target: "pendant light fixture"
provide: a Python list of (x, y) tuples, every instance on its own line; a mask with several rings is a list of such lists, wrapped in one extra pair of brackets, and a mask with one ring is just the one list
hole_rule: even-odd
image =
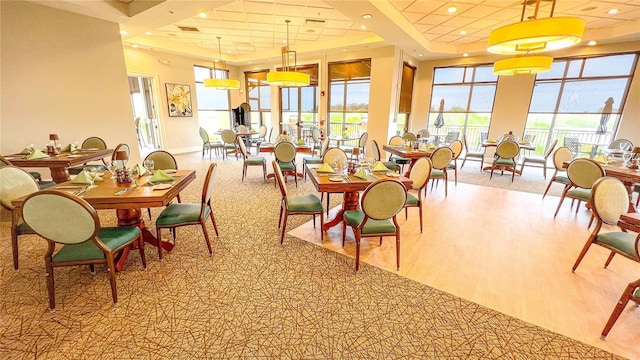
[[(550, 70), (553, 59), (547, 56), (528, 56), (531, 54), (561, 49), (577, 44), (582, 40), (585, 28), (585, 21), (579, 18), (563, 17), (552, 18), (557, 0), (523, 0), (523, 7), (520, 22), (498, 28), (490, 33), (488, 43), (488, 51), (497, 54), (512, 54), (524, 56), (499, 61), (494, 64), (494, 73), (500, 75), (532, 74)], [(550, 18), (537, 19), (541, 1), (550, 2)], [(525, 19), (527, 5), (535, 4), (534, 14)]]
[[(225, 76), (228, 76), (228, 72), (226, 68), (226, 61), (223, 60), (221, 54), (221, 48), (220, 41), (222, 37), (218, 36), (219, 54), (219, 58), (214, 61), (214, 78), (204, 80), (204, 87), (213, 87), (219, 90), (236, 90), (240, 88), (240, 84), (238, 80), (223, 78), (218, 79), (217, 74), (218, 70), (222, 70), (225, 74)], [(217, 64), (221, 67), (219, 68), (215, 65)]]
[[(274, 85), (284, 87), (293, 87), (308, 86), (310, 83), (310, 77), (307, 73), (297, 72), (297, 52), (289, 50), (289, 26), (290, 20), (285, 20), (287, 29), (287, 33), (286, 46), (283, 46), (281, 54), (282, 58), (282, 67), (281, 71), (271, 72), (267, 73), (267, 81), (270, 85)], [(293, 67), (290, 65), (290, 57), (293, 57)]]

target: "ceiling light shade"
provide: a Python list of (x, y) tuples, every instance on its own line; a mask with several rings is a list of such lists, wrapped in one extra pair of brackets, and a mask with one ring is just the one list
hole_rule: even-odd
[[(528, 0), (523, 2), (522, 12), (520, 22), (501, 27), (491, 32), (488, 41), (488, 51), (497, 54), (528, 54), (561, 49), (577, 44), (581, 41), (585, 30), (585, 21), (579, 18), (567, 17), (552, 18), (557, 0), (545, 0), (551, 3), (549, 18), (538, 19), (538, 13), (540, 6), (541, 0)], [(527, 6), (535, 4), (533, 15), (527, 16)]]
[[(271, 85), (286, 87), (293, 87), (308, 86), (310, 83), (310, 78), (309, 74), (296, 71), (297, 67), (297, 52), (289, 50), (289, 26), (290, 20), (285, 20), (287, 28), (287, 33), (286, 46), (282, 47), (281, 55), (282, 59), (282, 70), (280, 71), (271, 72), (267, 73), (267, 82)], [(292, 67), (290, 61), (291, 56), (294, 60)]]
[(214, 78), (210, 79), (205, 79), (203, 83), (204, 83), (204, 87), (211, 87), (215, 88), (219, 90), (235, 90), (240, 89), (240, 82), (237, 80), (222, 78), (218, 79), (217, 76), (218, 69), (216, 64), (220, 64), (220, 70), (224, 71), (227, 76), (228, 72), (226, 68), (226, 61), (222, 60), (221, 53), (221, 47), (220, 43), (221, 37), (218, 36), (219, 54), (219, 59), (214, 62)]
[(550, 70), (553, 62), (553, 57), (547, 56), (521, 56), (497, 61), (494, 63), (493, 72), (497, 75), (510, 75), (533, 74), (544, 72)]

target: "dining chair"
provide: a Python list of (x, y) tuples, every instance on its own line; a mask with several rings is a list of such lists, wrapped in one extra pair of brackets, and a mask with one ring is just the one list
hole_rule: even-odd
[(575, 137), (565, 137), (563, 141), (563, 146), (564, 146), (570, 149), (573, 154), (573, 158), (577, 158), (580, 151), (580, 146), (579, 139)]
[(601, 339), (604, 340), (615, 323), (630, 300), (636, 303), (636, 308), (640, 306), (640, 279), (639, 279), (628, 284), (617, 303), (613, 310), (611, 315), (604, 328), (601, 334)]
[(209, 157), (211, 161), (211, 155), (212, 149), (215, 150), (217, 156), (219, 149), (221, 149), (223, 145), (221, 142), (217, 141), (212, 141), (210, 138), (208, 133), (204, 128), (200, 127), (199, 130), (199, 134), (203, 143), (202, 148), (202, 157), (204, 157), (206, 149), (209, 153)]
[(244, 141), (239, 141), (238, 143), (240, 151), (243, 159), (243, 163), (242, 182), (243, 182), (247, 172), (247, 168), (250, 166), (261, 166), (263, 170), (263, 180), (266, 180), (266, 161), (265, 157), (259, 156), (250, 156), (245, 145)]
[(221, 132), (221, 136), (223, 143), (222, 154), (223, 152), (223, 159), (227, 157), (230, 154), (235, 154), (236, 158), (238, 157), (237, 139), (234, 131), (230, 129), (226, 129)]
[[(373, 156), (372, 156), (374, 161), (377, 162), (381, 161), (381, 155), (380, 148), (376, 140), (372, 140), (372, 148)], [(396, 163), (397, 162), (391, 161), (382, 161), (386, 168), (392, 171), (396, 172), (400, 172), (401, 170), (401, 166)]]
[[(410, 164), (412, 159), (404, 158), (391, 154), (388, 160), (396, 163), (396, 164), (400, 165), (401, 169), (401, 172), (404, 173), (404, 165)], [(390, 146), (405, 146), (406, 141), (401, 137), (399, 136), (394, 136), (390, 138), (389, 143)]]
[(546, 180), (547, 161), (550, 156), (554, 150), (558, 142), (558, 139), (554, 139), (548, 147), (545, 152), (543, 156), (531, 155), (533, 156), (524, 156), (522, 162), (520, 171), (522, 175), (525, 164), (529, 163), (529, 166), (532, 166), (532, 164), (537, 164), (542, 166), (543, 172), (543, 176)]
[(319, 129), (314, 127), (311, 132), (311, 136), (312, 144), (311, 143), (312, 151), (312, 155), (315, 156), (317, 149), (320, 153), (319, 156), (322, 156), (322, 151), (323, 141), (321, 138), (321, 133)]
[(237, 128), (237, 132), (240, 133), (248, 133), (248, 129), (247, 126), (243, 125), (239, 125)]
[(634, 147), (632, 142), (630, 140), (624, 139), (615, 139), (608, 145), (608, 149), (615, 150), (631, 151)]
[[(538, 136), (535, 134), (524, 134), (521, 140), (520, 139), (520, 144), (527, 145), (536, 145), (534, 144), (535, 138)], [(532, 150), (527, 149), (523, 149), (521, 150), (526, 151), (529, 156)]]
[(404, 206), (405, 210), (405, 219), (408, 219), (408, 207), (419, 207), (420, 230), (421, 234), (423, 230), (422, 213), (423, 213), (422, 208), (423, 201), (422, 196), (422, 192), (429, 180), (432, 169), (432, 164), (429, 158), (424, 157), (417, 160), (414, 164), (410, 172), (409, 177), (412, 181), (412, 189), (416, 191), (417, 196), (414, 196), (411, 192), (407, 192), (407, 198)]
[(3, 208), (11, 212), (11, 244), (13, 259), (14, 270), (18, 271), (19, 267), (18, 256), (18, 237), (22, 235), (34, 234), (34, 232), (23, 220), (20, 214), (16, 211), (12, 201), (36, 192), (40, 190), (36, 180), (26, 171), (20, 168), (10, 165), (0, 167), (0, 203)]
[[(306, 168), (308, 164), (323, 164), (323, 158), (324, 154), (328, 149), (330, 142), (330, 138), (326, 137), (322, 142), (322, 144), (319, 150), (319, 156), (307, 156), (303, 157), (303, 176), (306, 182), (307, 175)], [(313, 148), (312, 153), (316, 152)]]
[(448, 145), (452, 143), (453, 141), (458, 140), (460, 133), (461, 132), (455, 131), (449, 131), (445, 137), (444, 142), (445, 145)]
[[(55, 181), (43, 180), (41, 175), (39, 172), (29, 171), (28, 173), (35, 179), (38, 185), (39, 189), (45, 189), (50, 187), (56, 185)], [(7, 159), (1, 155), (0, 156), (0, 167), (12, 165), (12, 163)]]
[(566, 185), (560, 198), (559, 203), (554, 215), (555, 218), (565, 198), (567, 197), (578, 201), (576, 208), (576, 214), (582, 201), (588, 202), (591, 201), (592, 195), (592, 187), (595, 181), (605, 175), (605, 170), (601, 165), (590, 159), (582, 158), (578, 158), (570, 162), (567, 168), (567, 176), (569, 180), (569, 184)]
[[(158, 241), (162, 239), (161, 234), (161, 230), (165, 228), (173, 229), (174, 233), (178, 227), (193, 225), (200, 225), (204, 235), (208, 250), (211, 256), (212, 252), (211, 244), (208, 232), (206, 228), (206, 219), (210, 218), (214, 228), (217, 238), (219, 234), (213, 212), (212, 203), (211, 199), (214, 187), (214, 178), (217, 167), (217, 163), (211, 163), (206, 174), (203, 187), (200, 204), (188, 203), (174, 203), (170, 204), (161, 212), (156, 221), (156, 229)], [(159, 259), (162, 259), (162, 246), (158, 246), (158, 251)]]
[(315, 215), (320, 215), (320, 223), (321, 239), (323, 239), (324, 209), (322, 205), (322, 201), (315, 194), (309, 194), (294, 196), (288, 195), (283, 173), (278, 162), (274, 160), (272, 164), (277, 184), (280, 190), (282, 196), (281, 200), (279, 217), (278, 222), (278, 228), (281, 229), (280, 244), (282, 245), (289, 215), (310, 215), (313, 217), (314, 229), (315, 227)]
[[(89, 137), (83, 141), (81, 145), (81, 149), (94, 149), (103, 150), (107, 149), (106, 142), (102, 139), (98, 137), (92, 136), (94, 137)], [(81, 166), (67, 168), (70, 175), (77, 175), (81, 173), (87, 165), (87, 162)], [(99, 171), (103, 171), (106, 170), (106, 163), (104, 159), (102, 159), (102, 164), (90, 165), (94, 167)]]
[(347, 154), (351, 154), (353, 159), (355, 156), (356, 160), (365, 155), (366, 144), (368, 140), (368, 132), (363, 132), (360, 136), (357, 146), (347, 146), (343, 147), (343, 149)]
[(405, 132), (402, 137), (405, 141), (412, 141), (410, 142), (416, 141), (417, 138), (416, 135), (410, 132)]
[[(106, 264), (114, 305), (118, 303), (117, 295), (115, 265), (115, 256), (127, 247), (137, 242), (143, 266), (146, 270), (146, 261), (144, 249), (144, 242), (140, 228), (132, 226), (102, 227), (96, 210), (83, 198), (58, 190), (49, 189), (33, 193), (26, 198), (22, 206), (22, 216), (26, 224), (41, 237), (48, 241), (48, 248), (45, 258), (45, 265), (47, 276), (47, 286), (49, 297), (49, 307), (53, 311), (56, 305), (55, 300), (54, 267), (89, 265), (90, 270), (94, 274), (96, 264)], [(58, 244), (63, 245), (56, 251)]]
[[(170, 153), (166, 151), (162, 150), (155, 150), (147, 155), (144, 159), (143, 163), (147, 160), (153, 160), (154, 164), (154, 170), (178, 170), (178, 165), (177, 161), (174, 156)], [(150, 208), (147, 208), (148, 215), (150, 220), (152, 217)], [(179, 193), (176, 197), (177, 201), (180, 202), (182, 201)]]
[(445, 169), (446, 171), (453, 170), (454, 172), (455, 185), (457, 186), (457, 171), (458, 169), (457, 164), (457, 160), (461, 154), (463, 149), (463, 145), (462, 141), (458, 140), (454, 140), (449, 146), (453, 153), (453, 156), (451, 162), (447, 165)]
[(275, 158), (279, 165), (284, 175), (285, 181), (288, 175), (293, 176), (297, 189), (297, 169), (295, 161), (296, 155), (296, 150), (295, 146), (291, 143), (287, 141), (284, 141), (277, 144), (274, 149), (274, 154)]
[(256, 147), (256, 155), (259, 154), (260, 145), (264, 142), (267, 142), (266, 136), (267, 134), (267, 128), (265, 125), (261, 125), (258, 132), (258, 137), (256, 137), (250, 138), (250, 142), (249, 140), (250, 145)]
[(417, 134), (419, 134), (422, 139), (425, 139), (429, 137), (430, 136), (430, 132), (426, 129), (422, 129), (418, 131)]
[[(322, 158), (322, 163), (330, 165), (333, 167), (339, 163), (347, 164), (347, 156), (345, 152), (340, 148), (329, 148), (324, 154)], [(327, 215), (329, 211), (330, 193), (327, 192), (326, 209)], [(325, 199), (324, 198), (324, 191), (321, 195), (321, 200)]]
[(343, 215), (343, 222), (342, 247), (344, 248), (346, 236), (346, 226), (351, 227), (354, 233), (356, 245), (355, 266), (355, 272), (359, 272), (360, 245), (362, 237), (379, 237), (381, 246), (383, 236), (391, 236), (395, 237), (396, 243), (396, 269), (400, 270), (400, 229), (395, 216), (402, 210), (406, 203), (407, 195), (407, 188), (401, 183), (393, 179), (381, 179), (373, 183), (366, 188), (361, 197), (361, 205), (359, 210), (346, 210)]
[(569, 162), (573, 160), (573, 152), (569, 148), (562, 146), (564, 147), (560, 147), (554, 151), (552, 159), (555, 170), (553, 175), (550, 180), (543, 194), (543, 198), (545, 197), (551, 187), (552, 183), (556, 182), (564, 185), (565, 186), (571, 184), (566, 174), (566, 169), (564, 166), (564, 162)]
[(520, 152), (520, 148), (517, 142), (509, 140), (505, 140), (507, 141), (503, 141), (497, 145), (496, 150), (491, 168), (490, 179), (491, 179), (495, 169), (501, 169), (501, 174), (503, 174), (505, 169), (510, 169), (512, 173), (512, 178), (511, 180), (513, 183), (516, 171), (517, 163), (516, 159)]
[[(444, 180), (445, 190), (445, 198), (448, 194), (448, 178), (446, 168), (453, 158), (453, 151), (448, 147), (439, 147), (431, 154), (432, 169), (430, 177), (431, 184), (431, 188), (433, 191), (434, 181)], [(426, 193), (426, 186), (425, 188), (425, 195)]]
[(485, 153), (484, 148), (481, 147), (482, 151), (474, 151), (470, 150), (468, 143), (466, 134), (464, 134), (463, 137), (463, 142), (465, 153), (462, 163), (460, 167), (461, 168), (463, 167), (467, 159), (477, 159), (480, 163), (480, 170), (482, 171), (484, 160)]

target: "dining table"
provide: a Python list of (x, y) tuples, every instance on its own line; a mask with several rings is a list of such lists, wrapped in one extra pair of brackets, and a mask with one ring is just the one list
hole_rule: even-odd
[(112, 149), (78, 149), (77, 151), (71, 152), (62, 152), (60, 154), (38, 159), (28, 159), (28, 155), (22, 154), (13, 154), (4, 156), (12, 165), (23, 168), (49, 168), (53, 182), (60, 183), (70, 180), (68, 169), (73, 166), (78, 166), (88, 162), (101, 160), (112, 155), (114, 150)]
[(331, 141), (335, 142), (337, 147), (340, 148), (340, 146), (345, 144), (346, 143), (350, 142), (359, 141), (360, 137), (361, 136), (356, 137), (346, 136), (348, 137), (342, 136), (331, 136), (329, 137), (330, 141)]
[(404, 176), (408, 177), (410, 173), (413, 166), (417, 160), (423, 157), (430, 157), (437, 148), (435, 147), (424, 149), (415, 149), (412, 147), (402, 145), (398, 146), (387, 145), (383, 145), (383, 150), (384, 150), (392, 154), (406, 159), (410, 159), (409, 167)]
[(323, 224), (323, 230), (327, 230), (339, 224), (343, 221), (343, 215), (346, 210), (355, 210), (359, 208), (359, 193), (376, 181), (382, 179), (394, 179), (404, 184), (408, 189), (411, 188), (412, 180), (407, 177), (399, 175), (388, 171), (382, 172), (374, 172), (367, 175), (366, 179), (359, 178), (353, 174), (339, 175), (328, 173), (320, 173), (316, 170), (322, 165), (318, 164), (307, 164), (306, 172), (314, 185), (317, 191), (329, 193), (343, 193), (343, 200), (341, 208), (333, 219)]
[[(81, 197), (97, 210), (110, 209), (116, 209), (117, 226), (138, 226), (141, 230), (144, 241), (155, 246), (161, 246), (165, 250), (169, 251), (173, 249), (174, 243), (157, 238), (155, 234), (147, 228), (142, 217), (142, 208), (163, 207), (167, 205), (196, 178), (195, 170), (177, 170), (169, 175), (174, 179), (169, 182), (153, 183), (149, 182), (149, 176), (143, 176), (130, 183), (116, 183), (108, 171), (102, 173), (103, 181), (95, 182), (96, 187), (89, 189), (87, 184), (79, 184), (69, 181), (54, 185), (50, 189), (68, 192)], [(116, 270), (121, 271), (132, 247), (126, 247), (116, 262)], [(26, 196), (12, 201), (13, 211), (20, 213), (22, 204)]]
[[(521, 171), (516, 167), (518, 166), (504, 168), (500, 167), (496, 168), (493, 164), (488, 166), (483, 167), (483, 171), (500, 170), (505, 170), (510, 172), (514, 172), (516, 174), (521, 175)], [(536, 147), (533, 143), (520, 141), (518, 143), (520, 150), (524, 150), (535, 151)], [(491, 147), (496, 147), (501, 143), (497, 141), (492, 141), (484, 140), (481, 145), (485, 149)]]

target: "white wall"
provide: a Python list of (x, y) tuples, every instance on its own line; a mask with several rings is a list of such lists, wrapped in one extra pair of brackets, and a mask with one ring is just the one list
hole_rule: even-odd
[(57, 133), (64, 144), (76, 140), (80, 142), (90, 136), (101, 136), (111, 149), (121, 142), (131, 145), (131, 161), (139, 162), (140, 157), (138, 149), (131, 104), (128, 93), (127, 76), (118, 24), (21, 1), (0, 1), (1, 12), (2, 54), (1, 72), (2, 76), (1, 91), (0, 152), (4, 154), (18, 152), (28, 143), (43, 147), (48, 141), (49, 133)]

